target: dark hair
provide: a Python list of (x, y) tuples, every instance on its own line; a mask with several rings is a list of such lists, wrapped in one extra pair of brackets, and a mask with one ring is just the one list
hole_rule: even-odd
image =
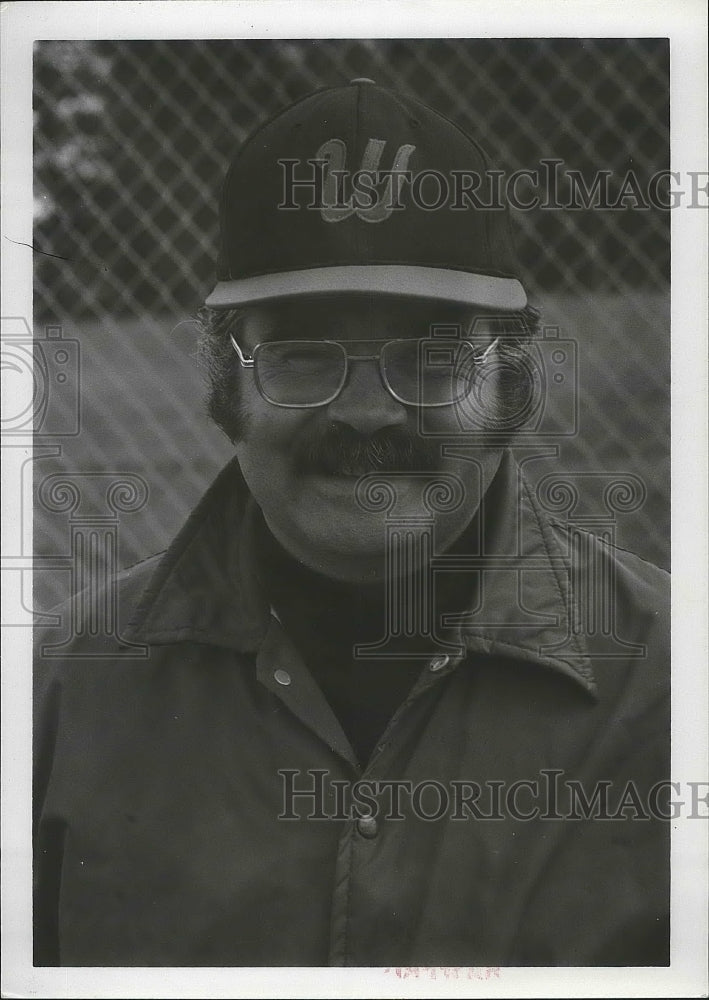
[(195, 315), (199, 332), (198, 359), (207, 379), (207, 413), (234, 444), (242, 437), (246, 415), (241, 404), (239, 385), (241, 368), (229, 336), (236, 333), (243, 311), (235, 309), (217, 310), (204, 305)]
[[(487, 371), (495, 374), (498, 390), (494, 409), (486, 405), (486, 429), (495, 435), (496, 441), (503, 444), (511, 438), (524, 420), (535, 392), (536, 370), (530, 351), (533, 340), (539, 336), (541, 323), (539, 310), (528, 304), (523, 310), (486, 319), (486, 329), (499, 338), (494, 364), (487, 367)], [(234, 444), (243, 436), (248, 416), (243, 406), (239, 389), (242, 368), (230, 339), (230, 334), (237, 335), (245, 308), (215, 309), (205, 306), (198, 311), (196, 318), (199, 334), (198, 356), (208, 383), (207, 409), (210, 416)]]

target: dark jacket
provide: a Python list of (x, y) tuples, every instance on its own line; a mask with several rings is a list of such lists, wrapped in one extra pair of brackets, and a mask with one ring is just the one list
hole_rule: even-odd
[[(666, 573), (596, 537), (547, 520), (508, 454), (498, 474), (485, 514), (486, 555), (478, 564), (477, 604), (453, 629), (465, 653), (432, 659), (391, 721), (365, 770), (359, 766), (339, 724), (255, 580), (254, 505), (234, 462), (218, 478), (167, 553), (124, 571), (119, 580), (118, 624), (102, 637), (48, 631), (37, 641), (35, 963), (83, 966), (644, 965), (668, 964), (669, 823), (655, 816), (663, 799), (651, 790), (669, 776), (669, 638)], [(399, 781), (397, 803), (391, 786), (371, 782)], [(359, 809), (344, 799), (355, 788)]]

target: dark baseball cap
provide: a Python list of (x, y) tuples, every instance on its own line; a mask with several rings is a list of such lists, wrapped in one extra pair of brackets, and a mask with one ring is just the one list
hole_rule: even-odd
[(344, 86), (320, 90), (286, 108), (252, 134), (237, 153), (224, 182), (220, 210), (221, 232), (217, 284), (205, 302), (216, 309), (286, 297), (340, 292), (389, 294), (437, 299), (507, 311), (522, 309), (527, 302), (513, 248), (507, 206), (490, 207), (479, 193), (493, 165), (480, 145), (445, 117), (415, 99), (391, 91), (363, 78)]

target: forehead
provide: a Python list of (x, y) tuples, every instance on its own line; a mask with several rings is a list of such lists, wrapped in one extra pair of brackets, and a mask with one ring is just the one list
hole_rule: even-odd
[(246, 307), (242, 314), (242, 329), (249, 339), (287, 339), (294, 338), (317, 339), (403, 337), (429, 337), (435, 328), (437, 336), (444, 335), (447, 327), (451, 327), (451, 335), (466, 334), (485, 321), (486, 314), (474, 307), (435, 300), (376, 295), (329, 295), (286, 299)]

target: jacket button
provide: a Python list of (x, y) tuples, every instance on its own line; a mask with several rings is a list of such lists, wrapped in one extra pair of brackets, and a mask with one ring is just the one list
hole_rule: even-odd
[(360, 817), (357, 821), (357, 829), (361, 836), (365, 837), (367, 839), (373, 839), (378, 834), (378, 824), (376, 820), (372, 815)]
[(274, 678), (277, 682), (279, 684), (283, 686), (289, 686), (291, 683), (291, 678), (290, 674), (286, 671), (282, 669), (277, 669), (274, 673)]
[(441, 654), (432, 658), (429, 664), (429, 670), (432, 672), (438, 672), (448, 665), (450, 658), (447, 654)]

